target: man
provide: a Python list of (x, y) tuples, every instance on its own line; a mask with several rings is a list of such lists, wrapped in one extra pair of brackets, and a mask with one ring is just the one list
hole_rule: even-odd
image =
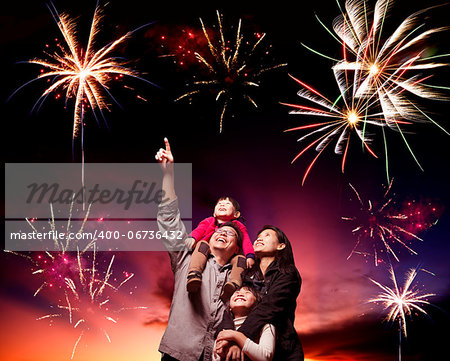
[(220, 297), (224, 285), (227, 281), (231, 268), (229, 261), (233, 255), (238, 253), (242, 244), (242, 233), (236, 225), (230, 222), (222, 224), (211, 237), (209, 243), (211, 251), (202, 275), (202, 285), (198, 293), (189, 294), (186, 289), (187, 275), (191, 254), (186, 248), (180, 247), (187, 236), (185, 227), (181, 220), (174, 184), (173, 157), (168, 140), (165, 138), (165, 149), (160, 149), (155, 156), (161, 166), (163, 173), (162, 188), (165, 193), (164, 202), (160, 204), (157, 218), (159, 230), (164, 233), (177, 234), (180, 230), (184, 239), (167, 238), (163, 240), (170, 256), (171, 266), (175, 278), (174, 290), (168, 324), (160, 344), (159, 350), (162, 354), (162, 360), (167, 361), (179, 360), (188, 361), (211, 361), (215, 334), (222, 319), (225, 307)]

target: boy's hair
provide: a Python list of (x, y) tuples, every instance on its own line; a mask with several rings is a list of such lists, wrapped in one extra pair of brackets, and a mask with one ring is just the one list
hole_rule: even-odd
[(236, 212), (240, 212), (240, 206), (238, 202), (233, 198), (228, 196), (222, 196), (217, 200), (216, 204), (223, 200), (227, 200), (231, 202)]
[[(229, 200), (232, 204), (236, 212), (241, 212), (240, 205), (234, 198), (227, 196), (222, 196), (224, 197), (220, 197), (217, 201), (216, 204), (221, 201), (224, 200)], [(241, 215), (237, 218), (241, 223), (245, 224), (246, 223), (246, 219), (240, 214)]]
[(218, 227), (219, 228), (226, 226), (233, 228), (236, 231), (237, 235), (237, 244), (241, 252), (242, 248), (243, 240), (243, 234), (238, 225), (235, 223), (231, 221), (229, 222), (227, 222), (219, 224)]

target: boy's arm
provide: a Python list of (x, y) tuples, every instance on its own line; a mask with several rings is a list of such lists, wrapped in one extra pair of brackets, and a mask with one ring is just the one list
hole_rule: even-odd
[(214, 217), (208, 217), (201, 221), (197, 227), (191, 232), (191, 236), (196, 240), (196, 243), (205, 238), (203, 238), (207, 232), (211, 227), (211, 224), (214, 223)]
[(246, 258), (255, 258), (253, 246), (251, 240), (249, 236), (248, 231), (245, 225), (239, 221), (235, 221), (238, 226), (243, 234), (242, 250)]
[(208, 217), (200, 222), (198, 226), (193, 230), (188, 238), (186, 238), (185, 243), (186, 247), (190, 250), (193, 250), (198, 242), (202, 240), (206, 240), (205, 236), (209, 235), (208, 234), (208, 230), (211, 229), (211, 224), (214, 224), (214, 217)]

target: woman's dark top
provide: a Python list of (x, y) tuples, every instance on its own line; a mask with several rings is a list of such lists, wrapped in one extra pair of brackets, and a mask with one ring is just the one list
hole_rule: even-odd
[[(281, 270), (276, 260), (271, 263), (267, 269), (264, 277), (257, 262), (254, 267), (243, 272), (243, 285), (251, 285), (262, 293), (262, 300), (250, 313), (245, 321), (239, 329), (243, 334), (254, 341), (259, 338), (262, 327), (266, 324), (273, 324), (277, 332), (277, 337), (275, 350), (274, 361), (304, 361), (304, 356), (301, 344), (297, 333), (293, 325), (295, 316), (296, 300), (301, 288), (301, 278), (297, 269), (293, 265), (284, 270)], [(224, 316), (223, 328), (233, 328), (233, 325), (228, 318)]]

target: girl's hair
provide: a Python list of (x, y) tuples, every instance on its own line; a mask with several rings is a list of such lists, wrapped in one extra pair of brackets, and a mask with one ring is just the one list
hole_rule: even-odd
[(285, 244), (285, 247), (277, 252), (276, 257), (277, 262), (278, 260), (278, 265), (281, 271), (284, 272), (293, 267), (295, 267), (295, 263), (291, 244), (289, 240), (283, 231), (279, 228), (275, 226), (269, 225), (264, 225), (261, 230), (257, 233), (258, 235), (265, 230), (269, 229), (275, 232), (279, 243)]
[[(241, 286), (235, 290), (235, 292), (243, 288), (248, 289), (255, 297), (255, 303), (254, 303), (249, 311), (250, 311), (254, 308), (260, 303), (262, 299), (262, 295), (257, 289), (250, 285), (243, 285)], [(232, 314), (231, 308), (230, 310), (231, 314)]]

